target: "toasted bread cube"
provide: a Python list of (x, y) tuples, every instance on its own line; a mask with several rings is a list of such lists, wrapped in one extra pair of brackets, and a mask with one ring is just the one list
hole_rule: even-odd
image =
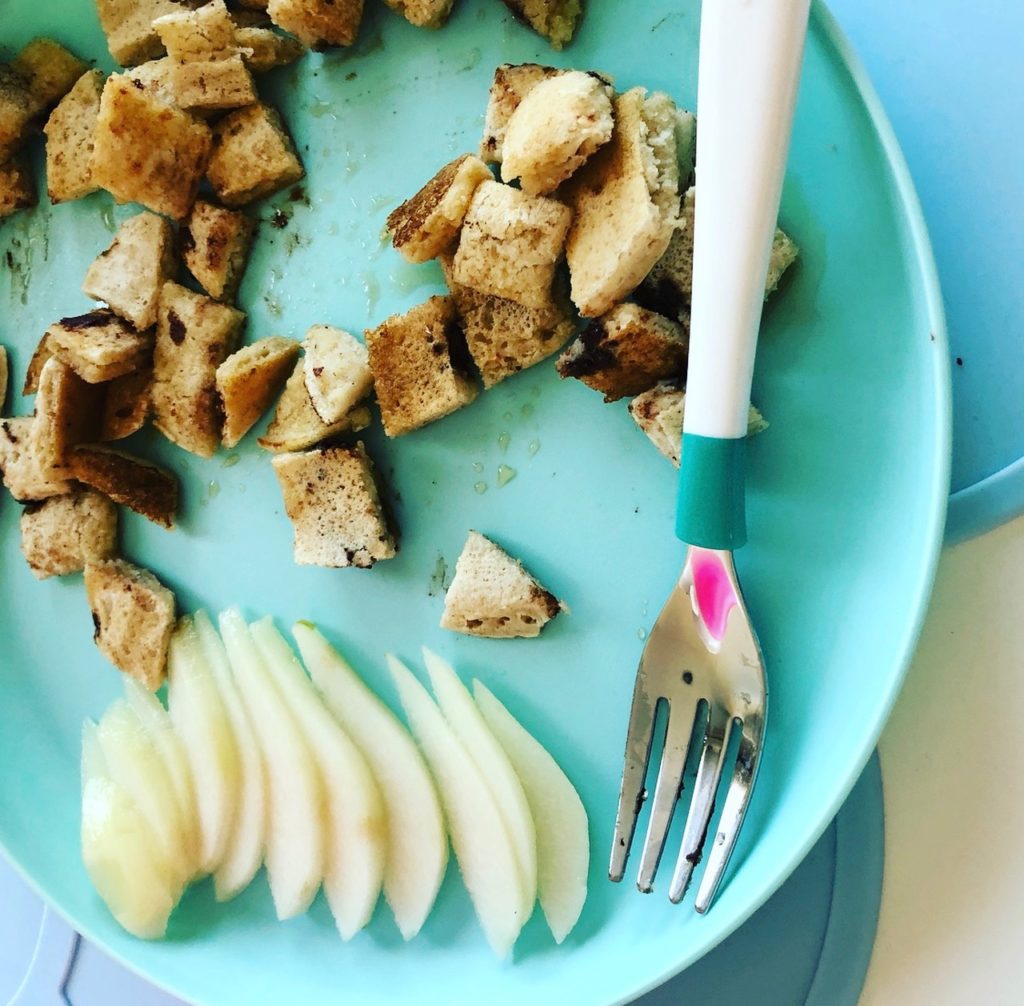
[(774, 236), (766, 279), (765, 290), (766, 299), (776, 290), (783, 276), (799, 256), (799, 249), (795, 242), (783, 231), (777, 227)]
[(361, 431), (369, 426), (371, 418), (369, 410), (366, 406), (357, 406), (335, 423), (325, 425), (314, 408), (306, 385), (304, 364), (300, 359), (289, 378), (277, 405), (273, 419), (264, 435), (257, 440), (260, 446), (274, 453), (304, 450), (340, 433)]
[(325, 325), (315, 325), (308, 330), (304, 344), (304, 377), (311, 404), (324, 423), (333, 424), (349, 413), (358, 402), (370, 394), (374, 385), (366, 347), (348, 332)]
[(143, 427), (148, 419), (152, 408), (151, 396), (152, 370), (150, 366), (106, 383), (104, 387), (105, 395), (99, 437), (102, 442), (114, 441), (126, 438)]
[(87, 64), (54, 40), (47, 38), (36, 38), (22, 49), (11, 63), (11, 67), (26, 78), (38, 112), (44, 112), (56, 105), (72, 88), (76, 82), (89, 68)]
[(636, 291), (636, 301), (649, 309), (679, 320), (688, 318), (691, 298), (694, 239), (695, 199), (696, 188), (692, 186), (686, 191), (681, 202), (680, 218), (665, 252), (652, 268)]
[(50, 115), (45, 126), (47, 187), (51, 201), (57, 203), (82, 197), (96, 190), (92, 169), (95, 133), (104, 78), (102, 71), (92, 70), (83, 74)]
[(34, 207), (38, 201), (29, 158), (25, 153), (18, 153), (5, 162), (0, 164), (0, 220), (22, 210)]
[(159, 296), (164, 284), (176, 274), (173, 230), (167, 220), (153, 213), (144, 212), (129, 218), (121, 223), (111, 245), (96, 258), (87, 271), (81, 288), (89, 297), (106, 302), (112, 310), (142, 331), (155, 325)]
[(6, 401), (8, 381), (9, 376), (8, 355), (5, 347), (0, 346), (0, 412), (4, 408)]
[(267, 11), (274, 24), (295, 36), (308, 48), (320, 51), (333, 46), (348, 46), (356, 41), (363, 11), (363, 0), (268, 0)]
[[(691, 186), (685, 194), (679, 223), (664, 254), (653, 267), (636, 292), (636, 300), (644, 306), (673, 318), (688, 319), (692, 292), (695, 206), (696, 188)], [(765, 288), (766, 300), (776, 288), (782, 276), (798, 256), (798, 246), (778, 227), (775, 233)]]
[(568, 71), (541, 81), (527, 94), (509, 120), (504, 143), (501, 176), (506, 183), (518, 179), (523, 191), (535, 195), (551, 193), (582, 166), (596, 151), (610, 140), (613, 132), (612, 87), (599, 76), (579, 71)]
[(425, 262), (450, 249), (456, 242), (474, 193), (481, 182), (493, 180), (490, 170), (479, 158), (469, 154), (465, 154), (446, 165), (418, 192), (389, 215), (387, 222), (394, 246), (408, 261), (415, 263)]
[(70, 493), (27, 505), (20, 518), (21, 548), (31, 570), (38, 580), (83, 571), (87, 562), (112, 558), (117, 554), (117, 509), (114, 503), (104, 495), (89, 489), (75, 489)]
[(28, 79), (8, 64), (0, 64), (0, 164), (11, 158), (24, 141), (35, 118), (39, 113), (39, 106), (31, 91)]
[(528, 194), (493, 181), (486, 181), (477, 187), (466, 216), (453, 266), (453, 277), (457, 283), (534, 308), (541, 308), (548, 304), (556, 267), (561, 257), (572, 214), (568, 207), (553, 199)]
[(74, 447), (69, 453), (68, 464), (72, 477), (79, 482), (89, 486), (165, 528), (173, 528), (178, 505), (179, 490), (176, 477), (165, 469), (127, 453), (94, 444)]
[(31, 439), (32, 445), (46, 478), (54, 481), (69, 478), (68, 457), (71, 447), (95, 439), (98, 433), (102, 410), (102, 386), (90, 384), (78, 376), (73, 369), (54, 356), (47, 360), (40, 374)]
[(49, 465), (44, 465), (40, 457), (33, 438), (35, 419), (31, 416), (0, 420), (0, 471), (3, 477), (3, 483), (18, 502), (27, 502), (44, 499), (69, 492), (71, 487), (66, 479), (54, 476)]
[(503, 147), (509, 121), (523, 99), (539, 82), (566, 72), (555, 68), (532, 63), (520, 64), (502, 64), (497, 67), (490, 90), (480, 155), (485, 162), (501, 164), (503, 158)]
[(303, 176), (304, 171), (293, 144), (275, 110), (264, 104), (256, 104), (231, 112), (216, 124), (214, 151), (209, 164), (208, 177), (221, 202), (230, 207), (240, 206), (290, 185)]
[(450, 14), (454, 0), (384, 0), (388, 7), (400, 14), (410, 23), (415, 26), (433, 29), (443, 27)]
[(235, 25), (223, 0), (211, 0), (194, 10), (178, 8), (176, 12), (163, 15), (155, 19), (152, 24), (171, 59), (179, 63), (190, 62), (201, 62), (211, 59), (231, 55), (237, 52)]
[(252, 73), (258, 74), (293, 63), (305, 53), (305, 47), (296, 39), (262, 26), (254, 25), (236, 27), (235, 37), (245, 64)]
[(155, 691), (162, 685), (165, 675), (167, 650), (175, 622), (175, 596), (151, 573), (120, 559), (89, 561), (85, 566), (84, 581), (95, 628), (94, 640), (103, 655), (120, 670), (138, 681), (149, 690)]
[(176, 96), (172, 81), (174, 62), (169, 56), (147, 61), (124, 71), (124, 75), (137, 88), (163, 103), (173, 106), (177, 106)]
[(629, 412), (636, 423), (658, 450), (678, 468), (680, 464), (681, 445), (685, 395), (685, 391), (677, 382), (661, 382), (634, 398), (629, 405)]
[(572, 283), (572, 298), (583, 317), (597, 317), (607, 312), (636, 288), (667, 249), (679, 218), (679, 169), (676, 131), (679, 119), (674, 103), (665, 94), (648, 95), (638, 87), (616, 98), (614, 137), (569, 182), (567, 188), (575, 213), (566, 248)]
[(665, 379), (684, 376), (686, 366), (688, 343), (687, 332), (677, 323), (633, 303), (620, 305), (591, 323), (557, 361), (558, 372), (563, 378), (576, 377), (595, 390), (603, 392), (607, 402), (637, 395)]
[(268, 0), (236, 0), (231, 11), (231, 16), (237, 28), (258, 27), (266, 27), (272, 23), (266, 10)]
[(200, 62), (174, 63), (171, 68), (170, 81), (176, 103), (182, 108), (191, 110), (216, 111), (237, 108), (251, 104), (257, 100), (254, 81), (241, 56), (236, 54), (222, 60), (211, 60)]
[(32, 395), (38, 391), (39, 379), (42, 369), (46, 362), (54, 353), (48, 336), (44, 334), (35, 349), (27, 367), (25, 379), (22, 389), (22, 395)]
[(244, 347), (226, 359), (217, 369), (215, 379), (224, 413), (223, 446), (230, 448), (237, 444), (266, 411), (292, 371), (299, 352), (299, 344), (294, 340), (273, 336)]
[(210, 156), (212, 137), (209, 127), (142, 88), (137, 87), (124, 75), (111, 75), (103, 90), (96, 132), (94, 160), (94, 180), (113, 195), (118, 202), (138, 202), (147, 208), (178, 220), (184, 218), (191, 207)]
[(563, 609), (556, 597), (548, 591), (515, 559), (489, 539), (475, 531), (471, 531), (457, 562), (455, 575), (445, 597), (445, 607), (440, 623), (441, 627), (460, 633), (490, 638), (536, 637), (547, 623)]
[(187, 109), (221, 110), (250, 104), (257, 99), (253, 80), (241, 57), (235, 34), (235, 24), (222, 0), (213, 0), (194, 11), (183, 11), (158, 18), (153, 25), (160, 36), (172, 61), (170, 83), (177, 105)]
[(181, 244), (184, 262), (189, 271), (212, 298), (229, 302), (234, 298), (243, 275), (255, 233), (255, 221), (240, 212), (227, 209), (203, 200), (197, 200), (181, 233)]
[(152, 352), (153, 338), (151, 333), (141, 332), (108, 309), (101, 309), (84, 315), (66, 318), (50, 326), (46, 333), (50, 348), (55, 356), (74, 370), (77, 375), (90, 384), (106, 382), (136, 371), (147, 362)]
[(510, 300), (483, 293), (458, 284), (452, 276), (452, 257), (442, 256), (442, 264), (470, 354), (483, 379), (485, 389), (489, 388), (503, 380), (544, 360), (560, 349), (575, 331), (575, 319), (565, 286), (557, 277), (548, 304), (541, 308), (529, 308)]
[[(629, 406), (630, 415), (658, 450), (678, 468), (680, 464), (683, 422), (685, 410), (685, 391), (677, 382), (662, 382), (633, 399)], [(768, 428), (768, 424), (757, 408), (751, 405), (749, 409), (747, 435), (754, 436)]]
[(519, 19), (523, 21), (539, 34), (547, 39), (555, 50), (560, 50), (571, 42), (583, 13), (583, 0), (503, 0), (506, 7)]
[(222, 432), (222, 417), (216, 384), (216, 369), (235, 349), (245, 318), (244, 313), (189, 290), (169, 281), (163, 288), (159, 303), (152, 392), (154, 423), (170, 440), (186, 450), (203, 457), (211, 457), (220, 445)]
[(112, 56), (120, 65), (128, 67), (161, 57), (164, 53), (164, 46), (153, 24), (154, 20), (168, 14), (180, 12), (183, 4), (176, 0), (95, 0), (100, 21)]
[(392, 316), (376, 328), (365, 333), (370, 365), (385, 432), (390, 437), (397, 437), (450, 414), (473, 401), (479, 392), (471, 373), (471, 362), (462, 333), (458, 327), (455, 306), (451, 297), (435, 297), (402, 315)]
[(393, 558), (397, 552), (395, 539), (382, 507), (373, 464), (362, 442), (353, 446), (333, 446), (307, 452), (279, 454), (272, 462), (282, 489), (286, 512), (294, 527), (294, 557), (297, 564), (341, 568), (352, 566), (370, 569), (377, 561)]

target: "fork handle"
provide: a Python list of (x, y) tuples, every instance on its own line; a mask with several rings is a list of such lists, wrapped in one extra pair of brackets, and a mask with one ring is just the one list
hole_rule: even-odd
[(677, 534), (688, 544), (717, 549), (735, 549), (746, 540), (744, 497), (745, 440), (755, 352), (771, 248), (776, 225), (796, 99), (810, 0), (703, 0), (698, 79), (697, 208), (695, 223), (690, 343), (677, 512)]

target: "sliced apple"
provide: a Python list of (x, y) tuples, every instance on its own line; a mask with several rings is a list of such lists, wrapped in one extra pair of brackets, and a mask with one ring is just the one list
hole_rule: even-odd
[(204, 656), (211, 670), (229, 719), (238, 752), (240, 780), (237, 797), (238, 804), (234, 824), (222, 859), (213, 876), (216, 900), (223, 902), (235, 897), (248, 886), (262, 865), (265, 848), (267, 824), (267, 805), (265, 771), (262, 754), (247, 710), (234, 680), (223, 643), (205, 611), (198, 611), (194, 617), (194, 624)]
[(473, 685), (476, 702), (484, 718), (515, 768), (529, 802), (536, 830), (537, 842), (539, 900), (548, 925), (557, 943), (561, 943), (576, 924), (586, 899), (590, 852), (587, 814), (575, 788), (551, 755), (545, 749), (480, 681), (476, 680)]
[(168, 709), (175, 728), (181, 737), (191, 768), (195, 789), (200, 842), (198, 862), (200, 873), (213, 873), (223, 861), (234, 826), (237, 811), (240, 776), (238, 752), (227, 711), (200, 643), (193, 619), (185, 616), (179, 622), (172, 636), (168, 652)]
[(161, 754), (177, 800), (184, 829), (186, 846), (193, 862), (197, 864), (199, 853), (199, 825), (194, 786), (191, 769), (182, 741), (175, 729), (167, 711), (155, 694), (151, 692), (135, 680), (126, 676), (124, 680), (125, 698), (140, 719), (150, 739)]
[(492, 793), (477, 764), (449, 724), (425, 688), (399, 660), (389, 654), (388, 663), (413, 733), (419, 743), (438, 785), (457, 860), (478, 917), (490, 945), (499, 958), (507, 957), (525, 921), (523, 909), (525, 898), (514, 846)]
[(325, 799), (324, 786), (314, 756), (252, 638), (249, 628), (237, 609), (230, 609), (220, 615), (220, 628), (235, 681), (241, 693), (260, 744), (267, 775), (268, 817), (266, 840), (266, 866), (277, 917), (282, 920), (304, 913), (312, 902), (324, 877), (326, 844)]
[(114, 702), (100, 720), (95, 736), (106, 766), (106, 774), (133, 802), (152, 832), (156, 843), (155, 852), (167, 866), (169, 879), (180, 891), (195, 872), (195, 864), (185, 838), (185, 831), (176, 797), (162, 757), (147, 733), (139, 717), (126, 701), (122, 699)]
[(443, 714), (476, 763), (494, 798), (515, 850), (524, 894), (524, 920), (532, 914), (537, 895), (537, 843), (533, 818), (524, 788), (507, 754), (492, 732), (471, 695), (459, 678), (452, 666), (424, 646), (423, 655), (435, 696)]
[(364, 756), (323, 703), (300, 663), (269, 617), (249, 626), (254, 642), (316, 758), (324, 782), (328, 829), (325, 856), (324, 889), (342, 939), (348, 940), (368, 924), (380, 895), (386, 854), (386, 819), (380, 792)]
[(162, 938), (180, 890), (169, 880), (167, 866), (158, 853), (156, 836), (131, 798), (110, 776), (94, 724), (87, 722), (83, 731), (81, 844), (84, 865), (98, 893), (120, 925), (140, 939)]
[(314, 683), (326, 705), (362, 751), (377, 781), (385, 807), (387, 844), (383, 883), (384, 892), (402, 936), (408, 941), (418, 933), (433, 906), (448, 863), (448, 839), (437, 791), (421, 754), (406, 729), (311, 623), (299, 622), (292, 631)]

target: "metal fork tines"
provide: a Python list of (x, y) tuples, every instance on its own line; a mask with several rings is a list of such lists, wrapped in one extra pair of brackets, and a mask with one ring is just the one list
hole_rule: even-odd
[[(696, 867), (701, 861), (723, 772), (729, 770), (728, 788), (721, 817), (695, 903), (698, 912), (706, 912), (718, 890), (745, 815), (762, 748), (767, 697), (762, 658), (743, 603), (730, 552), (690, 548), (682, 575), (653, 627), (639, 664), (631, 709), (609, 875), (614, 882), (623, 877), (639, 813), (648, 796), (645, 784), (660, 704), (668, 706), (662, 753), (637, 880), (640, 891), (651, 892), (676, 805), (683, 793), (684, 772), (691, 754), (699, 757), (683, 838), (669, 890), (670, 901), (681, 902)], [(735, 748), (735, 758), (728, 767), (725, 762)]]

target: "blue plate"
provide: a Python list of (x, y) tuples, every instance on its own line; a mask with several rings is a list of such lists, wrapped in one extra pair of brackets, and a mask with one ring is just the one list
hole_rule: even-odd
[[(525, 930), (512, 962), (497, 963), (486, 947), (454, 867), (423, 935), (404, 945), (384, 908), (356, 941), (340, 944), (322, 901), (305, 917), (278, 926), (262, 878), (233, 904), (217, 906), (207, 883), (188, 893), (164, 942), (144, 944), (118, 930), (92, 891), (79, 860), (77, 758), (81, 719), (99, 713), (119, 691), (118, 677), (90, 645), (91, 619), (79, 579), (35, 583), (17, 552), (17, 508), (5, 500), (0, 517), (0, 762), (0, 841), (25, 874), (91, 939), (184, 999), (221, 1006), (280, 1001), (395, 1003), (623, 1002), (664, 981), (729, 935), (783, 882), (832, 819), (873, 749), (912, 652), (932, 582), (949, 486), (949, 383), (941, 304), (924, 226), (901, 156), (875, 98), (827, 14), (819, 7), (813, 20), (781, 218), (804, 249), (802, 261), (767, 311), (754, 395), (772, 426), (751, 445), (750, 544), (737, 559), (767, 657), (774, 699), (763, 770), (728, 884), (707, 918), (604, 880), (632, 679), (645, 632), (678, 573), (683, 550), (672, 536), (675, 473), (618, 408), (543, 365), (486, 393), (470, 409), (391, 444), (374, 428), (366, 440), (391, 488), (404, 539), (401, 555), (371, 572), (299, 569), (291, 561), (291, 535), (268, 459), (250, 438), (234, 455), (200, 462), (146, 434), (136, 447), (178, 471), (185, 487), (181, 526), (170, 533), (128, 516), (122, 549), (173, 586), (183, 608), (241, 603), (248, 611), (321, 622), (388, 701), (395, 700), (380, 661), (386, 648), (412, 660), (424, 641), (491, 686), (551, 748), (576, 782), (591, 816), (594, 853), (590, 898), (577, 931), (556, 948), (538, 917)], [(275, 200), (288, 225), (264, 227), (241, 293), (252, 339), (275, 332), (299, 336), (315, 321), (359, 329), (442, 289), (436, 267), (406, 267), (378, 241), (386, 211), (452, 156), (477, 144), (488, 81), (498, 61), (544, 60), (611, 71), (621, 87), (642, 83), (693, 104), (697, 13), (666, 0), (635, 6), (595, 3), (575, 45), (557, 56), (510, 19), (498, 2), (464, 0), (445, 31), (425, 35), (373, 5), (360, 43), (349, 53), (310, 56), (265, 87), (290, 124), (309, 171), (305, 201)], [(87, 307), (77, 283), (117, 220), (131, 213), (100, 196), (15, 217), (1, 230), (0, 333), (19, 378), (37, 337), (51, 320)], [(439, 629), (439, 565), (452, 563), (470, 526), (498, 537), (573, 608), (537, 641), (498, 643), (450, 636)], [(96, 58), (104, 45), (88, 0), (43, 4), (6, 0), (3, 23), (11, 45), (46, 31)], [(516, 478), (499, 488), (498, 465), (516, 470)]]

